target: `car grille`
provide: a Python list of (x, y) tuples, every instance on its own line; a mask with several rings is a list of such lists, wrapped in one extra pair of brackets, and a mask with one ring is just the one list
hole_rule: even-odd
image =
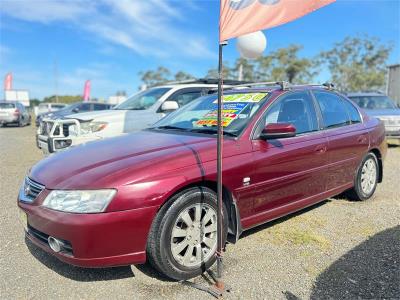
[(69, 126), (71, 126), (71, 124), (63, 124), (63, 133), (64, 137), (68, 137), (69, 135)]
[(32, 201), (34, 201), (40, 193), (44, 190), (45, 186), (42, 185), (32, 180), (28, 177), (25, 178), (24, 187), (24, 193), (26, 198)]
[(49, 136), (53, 126), (53, 122), (42, 122), (41, 125), (40, 131), (42, 135), (44, 135)]

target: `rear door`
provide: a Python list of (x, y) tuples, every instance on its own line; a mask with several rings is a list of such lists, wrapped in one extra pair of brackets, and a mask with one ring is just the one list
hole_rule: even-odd
[(362, 122), (362, 119), (358, 110), (355, 106), (346, 99), (333, 92), (320, 90), (314, 90), (313, 93), (319, 106), (323, 121), (323, 131), (328, 140), (328, 154), (329, 164), (327, 184), (327, 190), (331, 190), (352, 184), (354, 179), (355, 172), (363, 157), (368, 150), (369, 144), (369, 139), (367, 130)]
[(274, 102), (268, 109), (256, 131), (260, 132), (268, 123), (292, 123), (296, 128), (296, 137), (265, 140), (257, 139), (253, 140), (254, 161), (257, 166), (254, 177), (250, 179), (257, 187), (254, 208), (256, 214), (269, 212), (266, 219), (277, 217), (272, 215), (272, 209), (290, 204), (316, 195), (325, 191), (325, 170), (327, 163), (327, 140), (323, 133), (319, 131), (319, 123), (316, 111), (316, 104), (308, 91), (297, 91), (286, 93)]

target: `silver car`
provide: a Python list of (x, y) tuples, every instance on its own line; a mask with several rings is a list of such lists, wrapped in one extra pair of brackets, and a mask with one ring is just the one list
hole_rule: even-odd
[(14, 124), (20, 127), (27, 125), (30, 125), (31, 121), (31, 117), (25, 107), (20, 102), (12, 101), (0, 101), (0, 126), (2, 126), (10, 124)]
[(351, 93), (347, 95), (353, 101), (360, 107), (370, 116), (375, 117), (383, 121), (385, 125), (386, 134), (387, 138), (392, 139), (396, 139), (400, 141), (400, 110), (392, 100), (385, 95), (381, 93), (370, 93)]

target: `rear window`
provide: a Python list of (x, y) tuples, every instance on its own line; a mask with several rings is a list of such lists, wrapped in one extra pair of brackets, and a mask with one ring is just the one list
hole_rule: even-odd
[(388, 96), (350, 96), (349, 98), (355, 102), (358, 106), (364, 109), (396, 109), (395, 105), (392, 100), (387, 97)]
[(15, 108), (15, 104), (11, 103), (0, 103), (0, 109), (10, 109)]
[(58, 109), (64, 108), (66, 106), (64, 105), (56, 104), (52, 104), (52, 107)]
[(39, 104), (39, 108), (43, 108), (41, 109), (46, 108), (48, 107), (48, 106), (47, 102), (46, 104)]
[(314, 94), (320, 107), (325, 127), (326, 128), (331, 128), (343, 126), (350, 124), (350, 121), (347, 110), (343, 102), (340, 97), (335, 94), (329, 92), (319, 91), (313, 91)]
[(346, 108), (350, 118), (352, 124), (361, 122), (361, 119), (360, 114), (358, 110), (352, 103), (345, 99), (343, 99), (343, 102)]

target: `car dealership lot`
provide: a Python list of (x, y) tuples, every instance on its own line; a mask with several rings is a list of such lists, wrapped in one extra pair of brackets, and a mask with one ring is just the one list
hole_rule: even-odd
[[(245, 232), (236, 245), (229, 245), (225, 258), (225, 281), (234, 289), (226, 298), (286, 299), (301, 299), (330, 297), (365, 298), (400, 298), (400, 291), (396, 284), (400, 279), (399, 234), (400, 196), (398, 189), (398, 174), (400, 170), (400, 147), (389, 148), (385, 166), (383, 184), (378, 185), (377, 193), (372, 200), (360, 203), (337, 199), (328, 200), (307, 210), (279, 221)], [(46, 299), (58, 297), (69, 298), (96, 299), (110, 298), (121, 299), (129, 297), (136, 299), (209, 297), (204, 293), (187, 286), (165, 280), (146, 266), (121, 267), (112, 269), (81, 269), (64, 264), (25, 241), (16, 203), (17, 192), (27, 170), (43, 156), (35, 146), (34, 126), (21, 128), (0, 128), (1, 201), (0, 222), (0, 278), (0, 298), (10, 299), (19, 298), (41, 298)], [(205, 283), (204, 278), (196, 278), (196, 283)], [(374, 283), (370, 286), (368, 278), (372, 278)]]

